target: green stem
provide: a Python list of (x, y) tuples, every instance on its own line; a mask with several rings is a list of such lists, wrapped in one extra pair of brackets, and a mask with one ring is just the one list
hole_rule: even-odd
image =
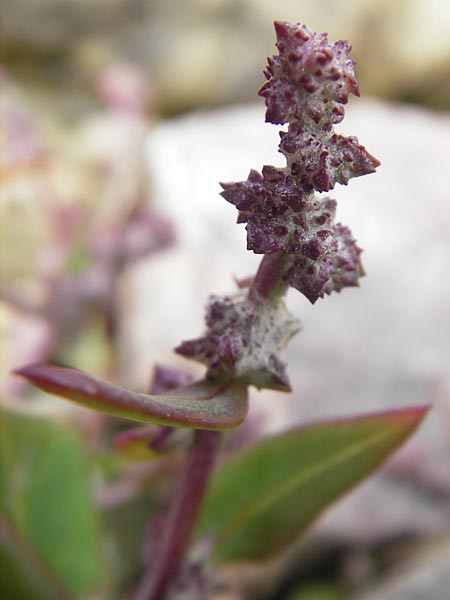
[(221, 438), (220, 432), (204, 430), (194, 430), (194, 438), (181, 475), (178, 486), (174, 493), (168, 516), (162, 544), (154, 563), (150, 565), (147, 573), (134, 596), (134, 600), (161, 600), (165, 597), (166, 591), (175, 578), (187, 549), (201, 506), (216, 457), (220, 446)]

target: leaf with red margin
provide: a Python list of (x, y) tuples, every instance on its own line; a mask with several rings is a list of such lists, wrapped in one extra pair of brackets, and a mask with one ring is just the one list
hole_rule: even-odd
[(347, 492), (371, 473), (403, 442), (413, 433), (427, 412), (428, 407), (413, 407), (405, 409), (343, 419), (326, 421), (295, 429), (259, 442), (228, 460), (214, 475), (205, 501), (198, 531), (213, 538), (215, 545), (211, 560), (216, 562), (265, 559), (279, 552), (296, 539), (329, 505)]
[(151, 395), (129, 391), (99, 380), (81, 371), (61, 366), (41, 364), (32, 364), (15, 370), (14, 373), (23, 377), (42, 390), (59, 396), (88, 408), (135, 421), (178, 427), (217, 430), (233, 428), (241, 424), (245, 418), (248, 410), (247, 389), (243, 384), (221, 384), (202, 381), (185, 386), (161, 395)]

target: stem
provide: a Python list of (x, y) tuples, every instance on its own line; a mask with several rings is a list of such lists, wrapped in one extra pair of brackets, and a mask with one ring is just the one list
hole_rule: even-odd
[(194, 430), (193, 442), (185, 462), (178, 486), (173, 496), (168, 516), (160, 551), (156, 558), (156, 563), (151, 564), (146, 575), (137, 590), (133, 600), (162, 600), (169, 585), (175, 577), (188, 546), (196, 521), (218, 451), (221, 440), (220, 432), (207, 430)]
[(249, 291), (248, 296), (249, 300), (255, 302), (275, 301), (285, 294), (288, 284), (283, 280), (283, 276), (286, 271), (290, 259), (289, 255), (282, 252), (276, 252), (264, 255)]

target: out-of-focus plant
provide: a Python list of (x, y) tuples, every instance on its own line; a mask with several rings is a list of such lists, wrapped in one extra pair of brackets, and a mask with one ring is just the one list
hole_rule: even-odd
[[(48, 119), (55, 128), (59, 115), (44, 116), (33, 108), (33, 96), (25, 103), (11, 78), (1, 72), (0, 135), (3, 141), (0, 172), (2, 227), (1, 253), (2, 263), (0, 289), (0, 515), (1, 591), (9, 597), (33, 597), (28, 590), (36, 583), (35, 596), (50, 597), (52, 575), (58, 577), (71, 593), (84, 597), (104, 582), (100, 531), (101, 519), (108, 511), (103, 498), (114, 496), (107, 467), (102, 465), (102, 442), (116, 423), (99, 415), (89, 414), (87, 418), (55, 402), (42, 402), (42, 395), (18, 378), (3, 377), (18, 361), (69, 362), (107, 376), (119, 369), (117, 326), (124, 272), (139, 261), (157, 255), (176, 241), (173, 224), (152, 206), (145, 173), (144, 147), (149, 131), (147, 83), (139, 71), (125, 64), (102, 70), (100, 82), (104, 104), (97, 115), (77, 123), (75, 130), (62, 121), (59, 138), (51, 129), (44, 134), (39, 126)], [(123, 487), (133, 490), (132, 474), (113, 460), (112, 468)], [(94, 494), (91, 483), (94, 474), (96, 483)], [(144, 80), (146, 91), (138, 83)]]
[[(16, 265), (16, 272), (2, 272), (0, 300), (14, 312), (18, 326), (10, 335), (5, 335), (9, 355), (28, 355), (28, 361), (67, 361), (83, 339), (93, 337), (91, 330), (102, 329), (101, 335), (114, 351), (117, 347), (115, 341), (118, 288), (122, 273), (137, 261), (162, 251), (175, 242), (174, 226), (149, 203), (143, 154), (149, 123), (146, 107), (149, 94), (148, 85), (139, 71), (128, 65), (114, 64), (101, 72), (98, 83), (99, 95), (105, 105), (99, 115), (87, 119), (74, 131), (65, 131), (55, 150), (44, 150), (44, 143), (34, 123), (31, 111), (15, 99), (13, 82), (4, 73), (5, 96), (0, 104), (0, 120), (4, 153), (1, 173), (5, 223), (3, 249), (14, 266), (15, 254), (27, 257), (27, 269)], [(20, 213), (20, 200), (13, 185), (25, 180), (26, 201), (40, 205), (41, 229), (45, 230), (42, 243), (33, 245), (33, 261), (24, 239), (24, 249), (18, 248), (17, 229), (9, 223), (8, 214)], [(27, 386), (17, 379), (6, 378), (2, 391), (8, 397), (20, 395)], [(35, 170), (45, 183), (30, 177)], [(117, 367), (108, 357), (104, 362)], [(22, 235), (28, 237), (29, 231), (25, 228)], [(89, 175), (79, 177), (78, 170)], [(98, 194), (95, 203), (89, 197)]]
[[(57, 365), (32, 364), (15, 371), (42, 389), (98, 411), (161, 427), (125, 430), (116, 440), (116, 447), (128, 454), (142, 456), (174, 450), (185, 455), (167, 515), (153, 520), (146, 551), (148, 567), (134, 593), (135, 600), (153, 600), (179, 597), (188, 590), (189, 598), (206, 598), (209, 590), (208, 568), (234, 561), (263, 559), (278, 553), (297, 538), (327, 506), (372, 472), (416, 429), (427, 409), (420, 407), (319, 422), (253, 443), (233, 453), (213, 472), (224, 431), (238, 427), (246, 419), (248, 387), (291, 391), (286, 365), (280, 356), (288, 341), (300, 330), (299, 321), (289, 313), (282, 298), (292, 286), (313, 302), (347, 286), (356, 286), (364, 273), (360, 258), (361, 251), (347, 226), (335, 222), (336, 202), (315, 192), (329, 192), (337, 183), (346, 184), (352, 178), (374, 172), (379, 163), (355, 138), (336, 134), (333, 126), (342, 121), (349, 94), (360, 95), (348, 42), (330, 43), (326, 35), (313, 33), (305, 25), (276, 22), (278, 55), (269, 59), (266, 72), (267, 82), (259, 92), (267, 104), (266, 121), (288, 126), (281, 134), (279, 149), (286, 159), (286, 167), (264, 166), (261, 173), (251, 170), (247, 181), (223, 184), (222, 196), (239, 210), (238, 223), (246, 223), (248, 249), (263, 256), (256, 275), (243, 283), (235, 296), (211, 296), (206, 311), (207, 330), (201, 337), (183, 342), (175, 351), (206, 366), (203, 380), (182, 385), (178, 375), (166, 370), (164, 382), (147, 394), (132, 392), (101, 381), (83, 372)], [(178, 429), (192, 430), (187, 442), (176, 438)]]
[(123, 270), (136, 261), (159, 251), (173, 244), (175, 237), (173, 227), (169, 221), (140, 200), (123, 219), (92, 235), (82, 237), (82, 244), (76, 237), (88, 218), (87, 211), (78, 204), (51, 207), (49, 218), (52, 226), (52, 238), (45, 250), (49, 266), (42, 275), (40, 281), (42, 294), (39, 299), (31, 300), (10, 286), (4, 286), (0, 298), (21, 312), (41, 317), (47, 325), (47, 333), (41, 346), (42, 360), (54, 360), (62, 349), (72, 346), (94, 314), (104, 322), (107, 333), (113, 339), (115, 332), (116, 287)]

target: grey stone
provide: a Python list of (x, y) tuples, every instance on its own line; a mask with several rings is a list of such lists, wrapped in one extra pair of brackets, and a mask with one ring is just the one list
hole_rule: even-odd
[(386, 582), (367, 593), (357, 597), (355, 600), (447, 600), (449, 596), (450, 584), (450, 545), (448, 541), (441, 547), (430, 549), (422, 556), (412, 561), (412, 565), (402, 570), (390, 578)]
[(344, 0), (338, 2), (327, 0), (300, 3), (296, 0), (193, 0), (189, 2), (152, 0), (81, 0), (2, 0), (2, 36), (4, 56), (9, 68), (19, 70), (27, 80), (33, 74), (33, 79), (53, 88), (54, 92), (65, 87), (71, 89), (66, 99), (89, 93), (89, 79), (104, 61), (117, 60), (134, 61), (145, 69), (158, 91), (162, 110), (173, 111), (198, 106), (251, 99), (262, 80), (261, 72), (265, 57), (274, 52), (274, 37), (272, 23), (274, 19), (301, 21), (313, 29), (329, 32), (333, 39), (351, 39), (358, 62), (358, 75), (366, 92), (397, 98), (405, 98), (443, 108), (450, 107), (449, 63), (450, 59), (450, 5), (444, 0)]

